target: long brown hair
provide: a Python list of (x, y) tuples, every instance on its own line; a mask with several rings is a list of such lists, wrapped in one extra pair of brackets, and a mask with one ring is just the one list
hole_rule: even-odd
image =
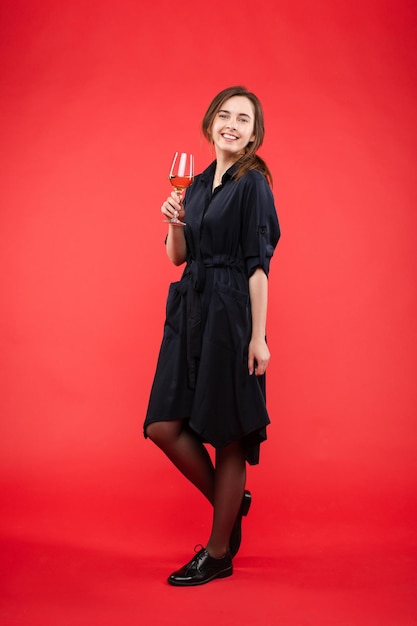
[(237, 161), (238, 166), (233, 178), (237, 180), (243, 176), (247, 171), (254, 169), (258, 170), (265, 175), (265, 176), (272, 187), (272, 175), (265, 161), (258, 156), (256, 152), (263, 142), (265, 132), (264, 125), (264, 118), (262, 106), (257, 96), (242, 86), (233, 86), (223, 90), (215, 96), (208, 108), (202, 120), (202, 131), (206, 139), (211, 143), (213, 143), (211, 131), (214, 120), (217, 114), (221, 109), (225, 101), (234, 96), (243, 96), (250, 100), (254, 107), (255, 114), (254, 125), (254, 142), (249, 142), (245, 149), (245, 153)]

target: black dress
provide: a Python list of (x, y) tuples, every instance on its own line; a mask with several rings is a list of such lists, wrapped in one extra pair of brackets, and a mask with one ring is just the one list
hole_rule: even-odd
[(249, 278), (259, 266), (268, 274), (270, 261), (279, 238), (280, 231), (272, 193), (266, 179), (259, 171), (251, 170), (236, 182), (233, 177), (236, 166), (231, 167), (224, 175), (221, 186), (212, 191), (215, 162), (197, 177), (185, 195), (186, 225), (184, 229), (187, 246), (187, 262), (181, 280), (170, 285), (167, 301), (164, 333), (143, 432), (150, 423), (181, 418), (204, 441), (219, 449), (238, 439), (242, 439), (247, 461), (251, 464), (259, 463), (259, 444), (266, 439), (266, 427), (269, 423), (265, 400), (265, 377), (248, 374), (248, 347), (251, 336), (251, 317), (249, 291)]

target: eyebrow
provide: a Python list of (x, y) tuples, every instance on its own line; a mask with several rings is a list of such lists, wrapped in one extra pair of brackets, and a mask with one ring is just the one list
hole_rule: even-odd
[[(242, 116), (244, 116), (250, 119), (251, 119), (251, 116), (245, 113), (240, 113), (237, 115)], [(225, 109), (220, 109), (219, 112), (220, 113), (222, 112), (230, 114), (230, 111)]]

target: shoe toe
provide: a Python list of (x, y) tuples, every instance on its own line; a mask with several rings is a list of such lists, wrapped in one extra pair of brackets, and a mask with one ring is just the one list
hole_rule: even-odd
[(207, 551), (203, 548), (195, 556), (190, 562), (180, 569), (169, 576), (168, 583), (174, 586), (194, 586), (204, 584), (218, 578), (223, 578), (232, 575), (233, 571), (232, 560), (230, 552), (227, 552), (225, 556), (219, 559), (212, 558)]

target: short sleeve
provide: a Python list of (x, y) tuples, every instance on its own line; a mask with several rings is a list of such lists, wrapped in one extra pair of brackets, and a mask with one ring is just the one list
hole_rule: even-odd
[(242, 219), (241, 244), (248, 277), (254, 273), (260, 266), (268, 277), (271, 259), (280, 237), (280, 229), (272, 191), (265, 177), (259, 171), (251, 170), (241, 180), (245, 182), (242, 195), (243, 214)]

